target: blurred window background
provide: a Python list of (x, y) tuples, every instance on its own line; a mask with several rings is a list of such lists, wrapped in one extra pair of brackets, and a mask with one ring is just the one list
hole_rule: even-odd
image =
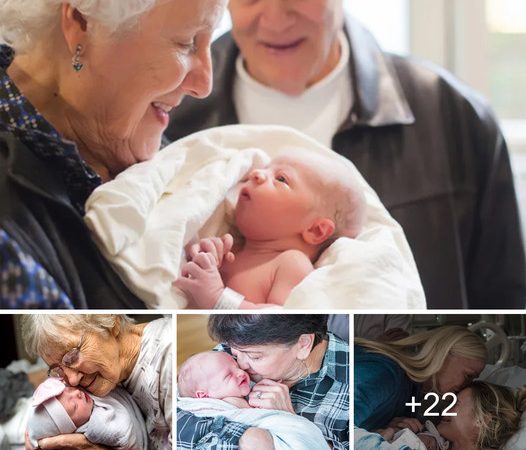
[[(373, 33), (384, 50), (401, 54), (412, 55), (430, 60), (446, 68), (487, 97), (494, 108), (506, 138), (510, 152), (521, 210), (523, 226), (526, 234), (526, 0), (343, 0), (345, 10), (362, 21)], [(218, 35), (230, 28), (230, 19), (226, 14)]]

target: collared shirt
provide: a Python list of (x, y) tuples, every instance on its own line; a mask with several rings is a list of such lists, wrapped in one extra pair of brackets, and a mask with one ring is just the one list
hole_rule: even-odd
[[(62, 178), (72, 204), (80, 214), (84, 214), (84, 203), (94, 188), (101, 184), (101, 179), (81, 158), (75, 144), (63, 138), (60, 134), (33, 106), (20, 92), (6, 72), (13, 58), (13, 52), (5, 46), (0, 46), (0, 131), (10, 132), (29, 148), (34, 154), (54, 167)], [(0, 229), (0, 307), (5, 308), (72, 308), (72, 302), (42, 266), (29, 254), (25, 252), (5, 230)]]
[[(329, 333), (329, 341), (321, 369), (292, 386), (289, 391), (293, 408), (297, 414), (306, 418), (318, 426), (326, 440), (332, 443), (335, 450), (349, 450), (349, 349), (348, 344)], [(185, 411), (178, 410), (178, 424), (177, 429), (178, 437), (177, 448), (190, 449), (194, 445), (207, 443), (207, 448), (215, 450), (234, 450), (238, 448), (239, 438), (248, 427), (238, 423), (230, 422), (221, 418), (198, 418)], [(220, 345), (215, 349), (227, 351), (231, 350), (226, 346)], [(198, 439), (192, 443), (191, 438)]]

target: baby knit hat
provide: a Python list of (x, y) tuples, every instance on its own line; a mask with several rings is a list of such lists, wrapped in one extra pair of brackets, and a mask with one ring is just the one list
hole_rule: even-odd
[(74, 432), (77, 428), (71, 419), (63, 406), (56, 397), (62, 393), (66, 387), (61, 379), (50, 377), (38, 386), (33, 396), (32, 406), (28, 422), (28, 431), (30, 440), (34, 448), (38, 446), (37, 441), (46, 437), (55, 436), (61, 434), (66, 434)]

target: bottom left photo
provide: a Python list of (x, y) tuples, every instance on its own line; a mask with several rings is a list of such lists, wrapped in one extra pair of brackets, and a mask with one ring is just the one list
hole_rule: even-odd
[(161, 450), (172, 449), (172, 343), (174, 339), (172, 317), (156, 315), (84, 314), (22, 314), (18, 315), (0, 315), (0, 339), (4, 343), (0, 358), (0, 450), (55, 448), (97, 449), (120, 448), (134, 450)]

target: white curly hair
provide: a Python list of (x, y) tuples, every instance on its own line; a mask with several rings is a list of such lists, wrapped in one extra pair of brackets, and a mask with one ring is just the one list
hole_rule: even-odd
[(135, 323), (133, 319), (125, 315), (119, 314), (28, 314), (21, 317), (21, 329), (26, 349), (30, 356), (42, 355), (46, 348), (58, 345), (63, 342), (64, 336), (68, 331), (80, 333), (89, 332), (101, 333), (108, 337), (115, 324), (119, 324), (121, 332), (127, 332)]
[[(60, 22), (60, 11), (64, 1), (60, 0), (0, 0), (0, 44), (6, 44), (13, 48), (17, 53), (24, 53), (32, 47), (35, 41), (42, 37), (46, 32), (57, 27)], [(111, 33), (133, 26), (141, 15), (147, 12), (161, 0), (70, 0), (68, 3), (86, 17), (92, 19), (98, 25), (103, 27)]]

